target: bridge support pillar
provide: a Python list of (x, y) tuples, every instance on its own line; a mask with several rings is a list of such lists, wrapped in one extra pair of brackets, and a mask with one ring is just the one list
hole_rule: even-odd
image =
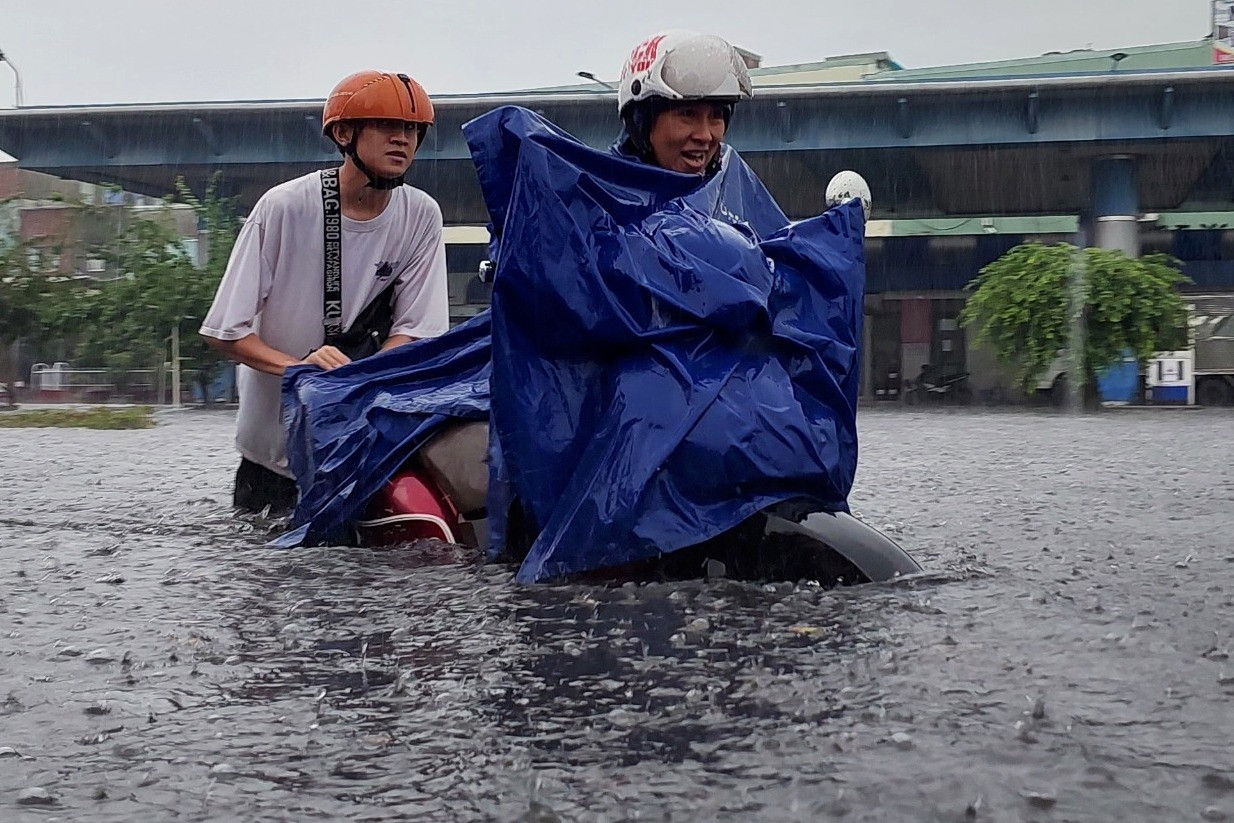
[[(1119, 251), (1132, 258), (1140, 257), (1139, 206), (1135, 157), (1130, 155), (1107, 155), (1092, 160), (1090, 212), (1087, 220), (1082, 220), (1078, 245)], [(1133, 402), (1136, 395), (1136, 362), (1124, 358), (1124, 362), (1112, 364), (1095, 387), (1081, 388), (1079, 381), (1068, 381), (1068, 407), (1078, 412), (1084, 405), (1084, 395), (1095, 390), (1103, 400)], [(1083, 321), (1083, 276), (1075, 276), (1072, 283), (1070, 312), (1072, 319), (1067, 374), (1080, 374), (1086, 332)], [(1102, 383), (1111, 374), (1123, 374), (1129, 369), (1132, 376), (1127, 380), (1117, 383)]]
[(1118, 250), (1133, 258), (1139, 256), (1140, 250), (1138, 221), (1139, 209), (1136, 175), (1136, 158), (1129, 155), (1110, 155), (1094, 159), (1091, 173), (1092, 185), (1091, 195), (1092, 221), (1088, 235), (1092, 245), (1099, 248)]

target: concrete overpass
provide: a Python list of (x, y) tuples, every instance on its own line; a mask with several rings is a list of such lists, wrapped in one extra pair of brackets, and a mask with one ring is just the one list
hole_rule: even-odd
[[(759, 87), (754, 101), (741, 106), (729, 136), (792, 217), (817, 213), (826, 183), (835, 171), (853, 167), (870, 179), (878, 218), (984, 215), (1082, 214), (1099, 218), (1169, 210), (1228, 210), (1234, 208), (1234, 71), (1223, 68), (1027, 77), (965, 81), (879, 81), (813, 86)], [(0, 111), (0, 148), (16, 157), (24, 168), (156, 195), (171, 191), (178, 174), (200, 191), (213, 173), (221, 171), (226, 189), (249, 205), (272, 184), (336, 161), (337, 155), (319, 133), (321, 100), (29, 108)], [(438, 198), (449, 224), (483, 224), (486, 216), (460, 127), (470, 119), (498, 105), (516, 104), (535, 109), (591, 146), (608, 146), (617, 128), (612, 92), (569, 89), (551, 92), (438, 97), (438, 125), (431, 130), (412, 170), (412, 181)]]

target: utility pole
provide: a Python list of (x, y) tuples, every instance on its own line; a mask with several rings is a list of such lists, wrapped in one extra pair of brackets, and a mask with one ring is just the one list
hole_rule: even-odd
[(1088, 242), (1088, 230), (1082, 224), (1077, 231), (1077, 248), (1073, 254), (1068, 293), (1069, 339), (1066, 370), (1068, 394), (1066, 404), (1068, 411), (1075, 415), (1084, 412), (1087, 375), (1086, 368), (1086, 325), (1087, 283), (1088, 277), (1085, 252)]
[(181, 377), (179, 323), (177, 322), (173, 327), (171, 335), (172, 383), (172, 408), (181, 409)]

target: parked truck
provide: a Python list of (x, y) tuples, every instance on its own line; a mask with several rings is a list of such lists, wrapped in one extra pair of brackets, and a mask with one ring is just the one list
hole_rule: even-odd
[(1194, 354), (1195, 401), (1198, 405), (1213, 406), (1234, 404), (1234, 294), (1216, 295), (1186, 295), (1185, 299), (1189, 305), (1190, 340)]
[[(1177, 361), (1176, 368), (1195, 370), (1190, 375), (1180, 374), (1194, 384), (1194, 403), (1204, 406), (1226, 406), (1234, 404), (1234, 294), (1209, 294), (1205, 295), (1183, 295), (1188, 309), (1189, 339), (1192, 357), (1185, 359), (1174, 356), (1179, 353), (1164, 353), (1153, 361)], [(1042, 373), (1035, 388), (1039, 396), (1050, 398), (1057, 405), (1065, 401), (1067, 389), (1067, 356), (1061, 352), (1059, 357)]]

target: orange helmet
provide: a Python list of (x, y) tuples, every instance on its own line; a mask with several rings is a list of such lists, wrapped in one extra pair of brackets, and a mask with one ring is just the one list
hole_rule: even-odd
[(361, 120), (397, 120), (420, 125), (421, 135), (434, 121), (434, 110), (430, 99), (421, 85), (408, 75), (374, 71), (361, 71), (347, 77), (337, 84), (327, 99), (323, 111), (323, 134), (332, 140), (331, 126), (337, 122)]

